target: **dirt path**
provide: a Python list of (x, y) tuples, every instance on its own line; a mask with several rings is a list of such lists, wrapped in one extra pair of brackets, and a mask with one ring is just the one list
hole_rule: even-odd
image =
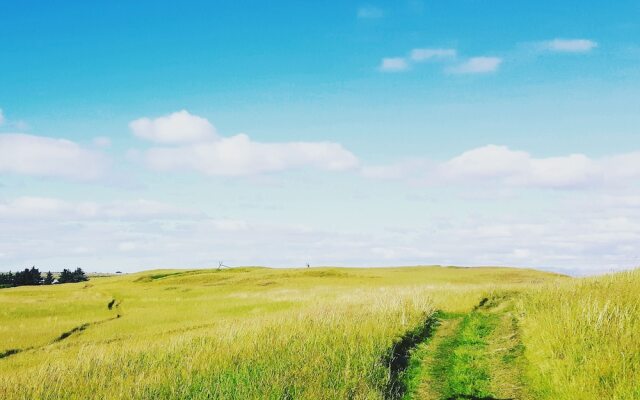
[(420, 400), (441, 399), (451, 400), (458, 399), (495, 400), (510, 399), (527, 400), (523, 391), (520, 378), (522, 365), (522, 347), (519, 341), (511, 300), (508, 294), (483, 300), (477, 308), (466, 314), (440, 314), (438, 327), (430, 339), (422, 343), (412, 352), (409, 367), (404, 375), (408, 390), (403, 398)]

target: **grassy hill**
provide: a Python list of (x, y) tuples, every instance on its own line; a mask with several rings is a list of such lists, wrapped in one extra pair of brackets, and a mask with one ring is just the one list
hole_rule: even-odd
[[(606, 369), (587, 368), (580, 379), (595, 379), (589, 390), (616, 390), (621, 399), (640, 393), (632, 377), (640, 371), (637, 353), (628, 351), (635, 342), (629, 330), (638, 326), (638, 303), (629, 290), (640, 287), (638, 273), (588, 280), (578, 280), (540, 271), (504, 268), (411, 267), (363, 269), (331, 268), (292, 269), (240, 268), (221, 270), (160, 270), (128, 275), (92, 278), (89, 282), (45, 287), (23, 287), (0, 290), (0, 398), (197, 398), (275, 399), (298, 398), (434, 398), (518, 393), (519, 398), (602, 398), (576, 395), (580, 388), (555, 390), (579, 372), (581, 355), (587, 364), (606, 352)], [(606, 292), (627, 292), (607, 302)], [(566, 341), (574, 329), (582, 336)], [(627, 352), (622, 358), (616, 355), (623, 345)], [(616, 328), (603, 328), (604, 318)], [(558, 349), (563, 349), (563, 361), (558, 362)], [(594, 340), (581, 346), (583, 338)], [(598, 345), (608, 347), (599, 353)]]

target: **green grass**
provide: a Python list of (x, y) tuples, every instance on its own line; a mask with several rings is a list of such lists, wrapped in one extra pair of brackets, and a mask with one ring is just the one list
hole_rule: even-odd
[[(426, 372), (424, 366), (424, 360), (428, 355), (431, 350), (433, 340), (432, 336), (438, 328), (439, 324), (437, 323), (431, 327), (429, 337), (417, 345), (410, 353), (410, 357), (408, 365), (401, 378), (404, 382), (405, 390), (404, 399), (410, 399), (414, 397), (413, 394), (417, 392), (420, 384), (425, 378)], [(440, 319), (441, 317), (440, 312), (434, 313), (434, 318)]]
[[(438, 310), (468, 313), (486, 293), (497, 290), (519, 290), (563, 278), (538, 271), (501, 268), (461, 268), (417, 267), (412, 268), (356, 269), (324, 268), (289, 270), (246, 268), (227, 270), (163, 270), (130, 275), (94, 278), (86, 284), (71, 284), (47, 287), (23, 287), (0, 290), (0, 352), (23, 350), (0, 359), (0, 397), (4, 399), (169, 398), (279, 399), (284, 398), (324, 399), (329, 398), (381, 399), (386, 397), (395, 375), (387, 361), (390, 350), (410, 332), (415, 331)], [(115, 299), (117, 307), (108, 308), (108, 304)], [(72, 333), (60, 340), (66, 331)]]
[(514, 399), (523, 400), (530, 397), (524, 392), (522, 379), (523, 355), (522, 348), (513, 311), (513, 300), (519, 293), (508, 291), (496, 291), (487, 294), (469, 313), (456, 313), (438, 312), (439, 324), (432, 337), (417, 346), (405, 375), (408, 391), (404, 396), (405, 400), (418, 399)]
[(492, 395), (490, 388), (490, 373), (486, 351), (488, 344), (488, 338), (496, 324), (496, 316), (488, 314), (473, 312), (466, 315), (461, 321), (457, 331), (453, 336), (444, 341), (437, 350), (437, 362), (434, 366), (432, 372), (436, 379), (444, 383), (441, 391), (443, 398), (454, 399), (464, 396), (488, 397)]

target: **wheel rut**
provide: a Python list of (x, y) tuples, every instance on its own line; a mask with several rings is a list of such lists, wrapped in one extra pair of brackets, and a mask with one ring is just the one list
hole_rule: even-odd
[(92, 326), (96, 326), (121, 318), (122, 316), (122, 312), (120, 308), (121, 301), (114, 298), (106, 305), (109, 310), (115, 309), (116, 313), (117, 312), (115, 316), (100, 320), (84, 323), (62, 333), (51, 341), (37, 346), (32, 346), (24, 348), (20, 348), (8, 349), (0, 352), (0, 359), (1, 359), (16, 355), (23, 352), (35, 350), (37, 351), (62, 341), (87, 329)]
[(502, 293), (483, 298), (471, 312), (458, 314), (439, 312), (434, 334), (412, 350), (408, 369), (404, 374), (407, 390), (403, 399), (430, 400), (504, 400), (513, 399), (524, 400), (529, 398), (524, 391), (521, 378), (523, 348), (519, 340), (517, 324), (512, 305), (513, 293)]

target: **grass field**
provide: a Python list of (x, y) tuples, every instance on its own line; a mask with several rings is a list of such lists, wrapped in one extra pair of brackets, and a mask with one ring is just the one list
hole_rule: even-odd
[(526, 346), (525, 356), (529, 362), (526, 377), (536, 397), (547, 399), (640, 399), (640, 269), (607, 276), (568, 281), (529, 290), (518, 300), (518, 310), (520, 314), (522, 338)]
[(636, 272), (582, 280), (531, 270), (496, 268), (411, 267), (405, 268), (349, 269), (331, 268), (294, 269), (240, 268), (224, 270), (166, 270), (111, 277), (96, 277), (85, 283), (43, 287), (23, 287), (0, 290), (0, 399), (170, 398), (270, 399), (509, 398), (574, 399), (603, 398), (634, 399), (640, 392), (636, 378), (640, 370), (638, 329), (640, 274)]

